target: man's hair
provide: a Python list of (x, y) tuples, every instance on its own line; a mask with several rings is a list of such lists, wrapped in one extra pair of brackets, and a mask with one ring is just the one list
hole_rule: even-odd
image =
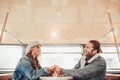
[(100, 42), (99, 42), (96, 40), (90, 40), (89, 42), (93, 44), (94, 51), (95, 50), (97, 50), (97, 54), (98, 53), (102, 52), (100, 45)]

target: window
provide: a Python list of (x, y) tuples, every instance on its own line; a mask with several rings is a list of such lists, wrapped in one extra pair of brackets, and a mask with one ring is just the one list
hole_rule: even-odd
[(21, 46), (13, 45), (0, 45), (0, 70), (5, 69), (14, 69), (16, 66), (19, 60), (22, 56), (22, 47)]
[(107, 65), (107, 69), (113, 69), (120, 68), (120, 64), (118, 55), (116, 49), (117, 48), (113, 45), (106, 45), (102, 46), (103, 55), (102, 53), (101, 56), (103, 56), (105, 58)]
[(64, 46), (65, 45), (61, 46), (42, 46), (41, 51), (42, 49), (42, 55), (40, 59), (41, 64), (43, 67), (47, 66), (51, 66), (55, 64), (58, 65), (63, 68), (70, 69), (68, 68), (73, 68), (76, 63), (78, 62), (81, 56), (81, 54), (83, 51), (82, 46), (80, 45)]
[[(65, 46), (67, 45), (63, 46), (65, 45), (59, 46), (55, 46), (49, 45), (51, 46), (42, 46), (42, 56), (40, 58), (40, 62), (43, 67), (48, 66), (50, 66), (56, 64), (63, 68), (69, 69), (74, 67), (77, 62), (78, 62), (81, 57), (83, 52), (83, 48), (82, 45), (69, 45)], [(107, 69), (109, 69), (120, 68), (119, 66), (120, 66), (119, 58), (117, 53), (116, 48), (114, 45), (102, 45), (102, 48), (101, 46), (103, 53), (100, 55), (105, 58), (107, 65)]]

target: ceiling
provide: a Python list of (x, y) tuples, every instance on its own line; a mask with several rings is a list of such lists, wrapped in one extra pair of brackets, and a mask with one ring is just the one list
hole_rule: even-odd
[[(5, 31), (3, 35), (1, 43), (14, 44), (22, 42), (23, 43), (27, 43), (34, 40), (37, 40), (44, 44), (63, 44), (84, 43), (89, 40), (94, 39), (98, 40), (102, 43), (114, 43), (114, 40), (116, 38), (118, 43), (120, 43), (120, 0), (0, 0), (0, 29), (2, 34), (2, 27), (5, 26)], [(7, 15), (8, 12), (8, 16), (5, 24), (5, 18)], [(115, 38), (114, 37), (114, 32), (115, 34)], [(110, 28), (113, 27), (113, 29)]]

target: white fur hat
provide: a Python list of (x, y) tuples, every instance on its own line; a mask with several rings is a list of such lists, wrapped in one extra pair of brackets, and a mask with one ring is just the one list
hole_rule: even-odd
[(42, 45), (38, 42), (40, 41), (33, 41), (29, 43), (28, 44), (26, 48), (26, 53), (30, 51), (31, 48), (38, 45), (39, 46), (40, 46)]

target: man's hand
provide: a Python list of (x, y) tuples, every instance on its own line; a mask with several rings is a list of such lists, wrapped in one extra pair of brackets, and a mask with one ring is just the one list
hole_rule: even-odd
[(57, 77), (61, 77), (63, 75), (61, 74), (62, 68), (58, 67), (60, 66), (54, 65), (50, 67), (49, 66), (49, 70), (52, 75), (52, 76)]
[(48, 67), (49, 72), (52, 73), (55, 71), (56, 65), (52, 65), (54, 66)]

